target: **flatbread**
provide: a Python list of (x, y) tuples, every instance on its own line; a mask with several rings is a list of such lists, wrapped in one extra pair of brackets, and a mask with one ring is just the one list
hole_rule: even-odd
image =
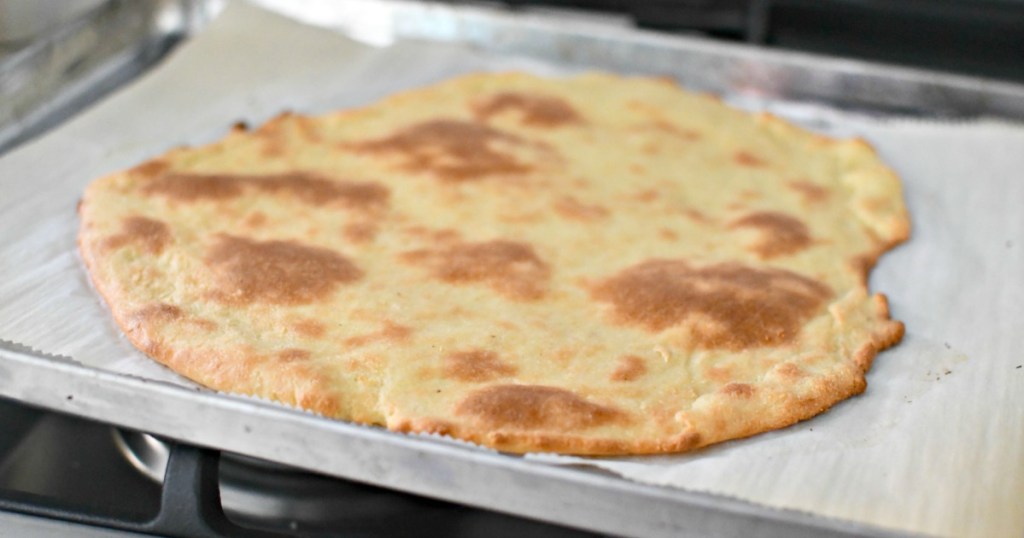
[(775, 117), (736, 111), (713, 96), (688, 93), (670, 81), (592, 73), (561, 80), (511, 73), (471, 75), (390, 97), (366, 108), (314, 117), (285, 113), (253, 131), (238, 125), (219, 143), (177, 150), (89, 185), (80, 206), (80, 250), (93, 281), (133, 345), (175, 371), (216, 390), (260, 396), (332, 417), (401, 431), (440, 433), (511, 452), (542, 451), (599, 455), (680, 452), (793, 424), (865, 389), (864, 376), (877, 352), (901, 339), (903, 326), (889, 317), (886, 299), (867, 290), (867, 274), (881, 253), (908, 237), (909, 225), (898, 179), (864, 140), (835, 140), (802, 130)]

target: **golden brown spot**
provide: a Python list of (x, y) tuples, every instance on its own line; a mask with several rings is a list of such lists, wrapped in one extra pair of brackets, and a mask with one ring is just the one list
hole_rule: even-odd
[(651, 80), (657, 83), (668, 86), (674, 89), (681, 89), (682, 87), (679, 82), (677, 78), (671, 75), (659, 75), (650, 77)]
[(378, 331), (366, 334), (353, 336), (346, 339), (342, 342), (347, 346), (352, 347), (361, 347), (372, 343), (385, 342), (403, 341), (409, 338), (413, 331), (412, 328), (389, 321), (385, 321), (383, 327)]
[(267, 220), (267, 216), (263, 212), (259, 211), (255, 211), (245, 218), (244, 224), (249, 227), (254, 228), (260, 227), (264, 225)]
[(447, 354), (444, 358), (443, 371), (446, 377), (462, 381), (471, 382), (489, 381), (499, 377), (509, 376), (516, 373), (516, 368), (500, 360), (497, 353), (488, 350), (475, 349), (466, 351), (458, 351)]
[(285, 140), (283, 133), (277, 132), (270, 132), (264, 133), (261, 129), (260, 134), (264, 144), (261, 151), (262, 156), (269, 158), (274, 158), (283, 156), (286, 149), (285, 144)]
[(327, 328), (325, 324), (317, 320), (306, 318), (298, 321), (292, 324), (292, 328), (301, 335), (310, 338), (321, 338), (325, 333)]
[(741, 150), (733, 154), (733, 161), (742, 166), (756, 168), (768, 166), (768, 162), (762, 158), (749, 152)]
[(238, 180), (238, 176), (230, 175), (191, 174), (170, 173), (154, 177), (143, 185), (143, 194), (159, 194), (178, 201), (189, 202), (200, 200), (220, 200), (238, 196), (242, 193), (243, 183)]
[(152, 323), (161, 324), (181, 319), (184, 315), (184, 311), (180, 307), (165, 303), (154, 303), (145, 306), (132, 313), (131, 318), (134, 323)]
[(135, 245), (145, 252), (151, 254), (160, 254), (172, 239), (169, 227), (161, 221), (139, 216), (132, 216), (122, 220), (121, 232), (108, 238), (104, 242), (104, 247), (110, 249), (116, 249), (128, 244)]
[(422, 226), (410, 226), (403, 229), (404, 233), (417, 238), (434, 242), (445, 243), (450, 243), (459, 240), (462, 234), (458, 231), (453, 229), (435, 229)]
[(775, 346), (789, 342), (797, 336), (804, 322), (820, 310), (823, 304), (832, 294), (831, 290), (820, 282), (787, 270), (754, 268), (735, 263), (725, 263), (696, 268), (681, 260), (651, 259), (628, 268), (590, 289), (593, 299), (613, 304), (615, 318), (622, 323), (640, 325), (651, 331), (660, 331), (687, 321), (693, 321), (690, 332), (700, 346), (736, 350), (760, 346)]
[(371, 241), (375, 238), (378, 231), (377, 224), (372, 222), (359, 222), (347, 225), (343, 231), (344, 236), (351, 241), (355, 243), (366, 243)]
[(567, 218), (584, 221), (592, 221), (607, 217), (610, 212), (604, 207), (599, 205), (589, 204), (585, 204), (573, 197), (567, 196), (562, 197), (555, 201), (554, 206), (555, 210), (561, 215)]
[(311, 355), (309, 351), (302, 349), (292, 348), (288, 348), (277, 353), (277, 358), (284, 362), (288, 362), (299, 361), (308, 359)]
[(781, 376), (789, 378), (798, 378), (805, 375), (803, 370), (798, 366), (789, 362), (779, 364), (775, 369)]
[(593, 403), (570, 391), (554, 387), (535, 385), (502, 384), (490, 386), (474, 391), (458, 404), (455, 410), (456, 414), (472, 416), (485, 427), (494, 429), (572, 431), (587, 429), (625, 420), (626, 414), (618, 409)]
[(644, 375), (647, 371), (646, 363), (641, 357), (634, 355), (625, 355), (620, 358), (616, 367), (609, 376), (610, 381), (633, 381)]
[(339, 253), (328, 249), (304, 245), (293, 241), (258, 241), (222, 234), (217, 237), (217, 242), (208, 249), (205, 262), (214, 272), (215, 288), (211, 294), (212, 299), (229, 304), (267, 303), (272, 304), (304, 304), (319, 300), (333, 292), (337, 285), (354, 281), (362, 276), (362, 271)]
[(128, 173), (133, 176), (143, 178), (149, 178), (161, 175), (169, 168), (169, 164), (165, 161), (157, 159), (139, 165), (129, 170)]
[(395, 431), (411, 433), (428, 433), (442, 435), (451, 435), (455, 430), (454, 426), (449, 422), (433, 418), (407, 418), (388, 424), (388, 428)]
[(808, 203), (818, 203), (823, 202), (828, 199), (829, 195), (828, 190), (812, 182), (799, 180), (792, 181), (787, 184), (790, 188), (800, 194), (804, 201)]
[(706, 224), (711, 222), (710, 218), (702, 212), (698, 210), (690, 208), (686, 208), (682, 213), (690, 220), (696, 223), (702, 224)]
[(658, 231), (659, 236), (663, 239), (669, 241), (676, 241), (679, 237), (678, 233), (668, 228), (660, 228)]
[(751, 249), (763, 258), (770, 258), (778, 256), (791, 254), (806, 248), (812, 242), (808, 228), (803, 222), (791, 216), (777, 212), (755, 212), (747, 215), (733, 222), (729, 227), (734, 228), (748, 227), (758, 229), (760, 233), (760, 237), (757, 243)]
[(724, 365), (718, 366), (711, 367), (706, 370), (706, 374), (709, 379), (719, 382), (725, 383), (735, 378), (734, 376), (732, 367), (728, 365)]
[(724, 386), (721, 390), (722, 393), (731, 396), (735, 396), (743, 398), (750, 398), (754, 393), (754, 389), (751, 385), (743, 383), (732, 382)]
[(217, 329), (218, 325), (217, 323), (211, 320), (203, 318), (194, 318), (186, 320), (187, 323), (201, 330), (208, 332), (212, 332), (213, 330)]
[(459, 243), (445, 249), (432, 251), (426, 250), (407, 252), (403, 257), (408, 263), (426, 262), (432, 269), (435, 277), (445, 282), (456, 284), (482, 282), (507, 297), (528, 300), (538, 299), (544, 294), (550, 274), (549, 266), (538, 257), (533, 248), (529, 244), (507, 240), (494, 240), (480, 243)]
[(305, 172), (290, 172), (286, 173), (259, 175), (170, 173), (153, 178), (143, 185), (144, 194), (157, 194), (182, 202), (193, 202), (203, 200), (222, 200), (240, 196), (247, 188), (272, 194), (285, 194), (293, 196), (303, 202), (319, 206), (334, 203), (357, 209), (378, 209), (388, 202), (389, 192), (385, 186), (374, 182), (359, 182), (334, 180)]
[(474, 107), (474, 112), (479, 119), (486, 120), (493, 116), (510, 110), (518, 112), (520, 120), (524, 125), (539, 127), (553, 127), (582, 122), (582, 118), (576, 110), (565, 100), (552, 96), (515, 92), (504, 92), (493, 96)]
[(442, 180), (456, 182), (480, 179), (487, 176), (521, 174), (529, 171), (532, 167), (523, 163), (502, 149), (526, 144), (523, 140), (515, 135), (480, 124), (464, 121), (439, 119), (413, 125), (382, 139), (346, 145), (360, 151), (372, 153), (395, 153), (402, 156), (404, 169), (411, 171), (429, 171)]

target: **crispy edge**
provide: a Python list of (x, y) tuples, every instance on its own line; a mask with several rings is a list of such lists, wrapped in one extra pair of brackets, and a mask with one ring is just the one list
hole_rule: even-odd
[[(798, 398), (788, 391), (757, 385), (756, 400), (748, 401), (774, 412), (758, 416), (735, 429), (690, 427), (681, 432), (664, 438), (627, 441), (613, 438), (538, 432), (476, 431), (447, 421), (424, 418), (388, 420), (387, 427), (398, 432), (442, 434), (509, 452), (552, 451), (582, 455), (656, 454), (685, 452), (727, 440), (738, 439), (785, 427), (820, 414), (839, 402), (861, 393), (866, 389), (865, 374), (879, 352), (899, 342), (904, 332), (903, 323), (890, 319), (885, 295), (877, 294), (873, 297), (880, 315), (880, 327), (873, 332), (870, 340), (861, 345), (850, 358), (860, 375), (845, 375), (840, 372), (814, 378), (813, 382), (818, 389), (811, 395)], [(853, 176), (855, 180), (846, 183), (853, 190), (852, 203), (857, 204), (865, 195), (865, 186), (887, 185), (899, 200), (894, 214), (854, 208), (857, 216), (878, 241), (876, 251), (864, 254), (870, 265), (887, 251), (909, 238), (910, 226), (898, 176), (878, 158), (873, 146), (861, 139), (846, 141), (812, 134), (780, 118), (764, 114), (770, 129), (801, 137), (812, 137), (816, 143), (830, 146), (843, 166), (840, 182)], [(155, 352), (148, 355), (186, 376), (196, 380), (222, 390), (244, 392), (249, 385), (244, 377), (217, 376), (209, 361), (182, 360), (183, 353), (164, 346), (156, 346)], [(79, 248), (94, 285), (110, 308), (118, 324), (137, 348), (146, 350), (145, 340), (128, 329), (124, 312), (113, 306), (119, 297), (118, 290), (107, 289), (88, 242), (85, 238), (85, 223), (89, 205), (84, 198), (78, 209), (83, 221), (79, 233)], [(339, 419), (337, 398), (320, 397), (333, 392), (320, 387), (281, 401)], [(422, 97), (424, 89), (412, 89), (367, 107), (336, 113), (332, 119), (351, 119), (361, 114), (371, 114), (380, 107)], [(454, 85), (472, 85), (495, 75), (472, 74), (432, 87), (429, 91), (447, 91)], [(516, 72), (496, 75), (512, 79), (532, 78)], [(226, 381), (230, 388), (215, 387), (216, 381)], [(201, 363), (195, 371), (178, 367)], [(628, 80), (624, 77), (613, 76), (617, 80)], [(865, 280), (870, 268), (864, 268)], [(313, 376), (314, 383), (323, 381)]]
[[(344, 411), (346, 407), (326, 379), (307, 368), (295, 365), (268, 366), (258, 355), (240, 350), (200, 350), (166, 344), (159, 335), (160, 323), (133, 321), (130, 296), (104, 269), (105, 252), (99, 247), (100, 239), (89, 234), (89, 224), (94, 222), (92, 196), (119, 173), (95, 181), (88, 186), (77, 208), (80, 220), (77, 242), (78, 250), (94, 287), (110, 311), (115, 322), (135, 348), (173, 371), (207, 387), (220, 391), (269, 398), (281, 403), (327, 416), (346, 418)], [(268, 370), (287, 370), (288, 383), (280, 383), (281, 376), (260, 375)], [(269, 386), (264, 382), (268, 379), (275, 379)]]
[(392, 430), (405, 433), (434, 434), (448, 436), (510, 453), (547, 452), (557, 452), (565, 454), (596, 456), (607, 456), (635, 454), (681, 453), (702, 446), (700, 433), (689, 428), (671, 436), (659, 439), (626, 440), (621, 438), (575, 435), (567, 433), (519, 431), (493, 431), (469, 428), (445, 419), (417, 418), (398, 418), (388, 421), (387, 427)]
[[(871, 335), (870, 339), (855, 350), (849, 360), (851, 368), (835, 371), (830, 375), (813, 377), (810, 381), (815, 387), (810, 393), (799, 396), (794, 395), (792, 389), (785, 386), (756, 384), (756, 399), (751, 402), (742, 402), (740, 397), (725, 402), (724, 411), (711, 412), (708, 417), (713, 423), (729, 414), (729, 409), (750, 403), (770, 412), (745, 415), (754, 418), (742, 423), (739, 428), (731, 429), (722, 428), (708, 433), (697, 448), (725, 441), (745, 438), (765, 432), (784, 428), (819, 415), (839, 403), (864, 392), (867, 387), (865, 375), (878, 353), (898, 343), (904, 334), (903, 322), (880, 318), (880, 325)], [(875, 295), (876, 306), (882, 308), (887, 319), (888, 313), (883, 295)]]
[[(798, 142), (803, 141), (810, 151), (827, 151), (838, 165), (837, 186), (844, 186), (851, 191), (850, 198), (851, 210), (880, 245), (874, 255), (876, 259), (910, 237), (911, 224), (905, 202), (899, 177), (879, 156), (876, 148), (863, 138), (841, 139), (813, 133), (787, 120), (769, 113), (761, 113), (753, 116), (769, 134)], [(892, 202), (889, 206), (876, 206), (871, 200), (881, 197)]]

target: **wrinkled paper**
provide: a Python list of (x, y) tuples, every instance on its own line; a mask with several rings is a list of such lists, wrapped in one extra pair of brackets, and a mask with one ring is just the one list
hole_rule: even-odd
[[(907, 336), (899, 346), (877, 356), (866, 393), (793, 427), (683, 455), (603, 459), (529, 455), (538, 461), (592, 465), (637, 481), (726, 495), (776, 508), (788, 508), (902, 531), (961, 536), (1023, 536), (1024, 532), (1024, 171), (1024, 128), (999, 122), (937, 123), (856, 116), (820, 107), (761, 102), (740, 105), (771, 110), (810, 128), (835, 135), (866, 137), (903, 179), (913, 223), (913, 239), (884, 256), (871, 277), (872, 290), (887, 293), (894, 317), (907, 323)], [(205, 30), (141, 78), (49, 134), (0, 158), (0, 338), (72, 358), (89, 366), (186, 385), (188, 381), (147, 359), (126, 342), (92, 288), (76, 254), (76, 203), (89, 181), (183, 145), (217, 141), (237, 120), (256, 125), (285, 110), (316, 113), (368, 104), (388, 94), (472, 71), (522, 69), (549, 75), (574, 69), (520, 58), (498, 57), (449, 44), (400, 42), (378, 49), (324, 30), (311, 28), (251, 6), (234, 3)]]

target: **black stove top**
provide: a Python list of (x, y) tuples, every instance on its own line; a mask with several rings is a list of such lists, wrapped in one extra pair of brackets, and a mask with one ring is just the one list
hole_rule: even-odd
[[(428, 536), (546, 537), (569, 538), (595, 536), (586, 532), (406, 494), (349, 481), (309, 473), (238, 456), (168, 443), (83, 419), (35, 409), (0, 398), (0, 511), (33, 515), (66, 522), (63, 535), (74, 535), (86, 527), (117, 528), (147, 534), (196, 537), (232, 536), (373, 537)], [(165, 461), (168, 474), (160, 477)]]

